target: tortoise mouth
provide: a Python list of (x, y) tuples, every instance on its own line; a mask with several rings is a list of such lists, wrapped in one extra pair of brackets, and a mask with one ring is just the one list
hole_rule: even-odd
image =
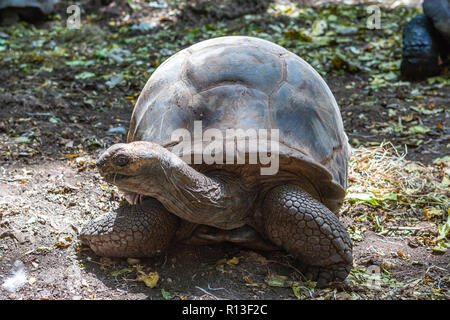
[(111, 173), (104, 175), (104, 179), (109, 182), (114, 183), (118, 181), (120, 181), (124, 180), (128, 178), (132, 178), (133, 177), (132, 175), (128, 175), (119, 173)]

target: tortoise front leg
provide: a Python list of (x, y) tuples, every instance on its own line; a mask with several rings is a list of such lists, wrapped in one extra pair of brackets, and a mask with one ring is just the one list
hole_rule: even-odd
[(82, 243), (90, 247), (97, 255), (112, 257), (148, 257), (156, 255), (168, 247), (171, 240), (175, 234), (178, 225), (179, 219), (168, 211), (156, 199), (148, 198), (135, 205), (121, 207), (114, 212), (110, 212), (93, 220), (86, 225), (81, 232), (80, 237)]
[(352, 246), (351, 241), (344, 227), (333, 213), (321, 203), (316, 200), (296, 185), (284, 185), (273, 188), (266, 196), (263, 206), (263, 212), (266, 234), (275, 244), (282, 247), (302, 262), (308, 265), (306, 277), (317, 281), (317, 287), (324, 287), (331, 281), (341, 281), (346, 278), (352, 266)]

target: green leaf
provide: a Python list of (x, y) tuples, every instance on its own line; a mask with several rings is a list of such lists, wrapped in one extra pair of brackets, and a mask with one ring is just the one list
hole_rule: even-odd
[(116, 86), (117, 85), (122, 81), (124, 77), (122, 73), (118, 73), (120, 74), (111, 75), (113, 76), (109, 77), (109, 80), (104, 83), (107, 85), (111, 88)]
[(389, 194), (376, 198), (379, 200), (390, 200), (397, 201), (398, 197), (398, 195), (393, 193), (389, 193)]
[(94, 56), (98, 58), (103, 58), (108, 57), (109, 54), (109, 50), (107, 48), (103, 48), (99, 50), (94, 53)]
[(31, 139), (27, 137), (23, 136), (25, 137), (20, 136), (22, 137), (17, 137), (13, 139), (14, 142), (19, 143), (30, 143), (31, 141)]
[(171, 293), (163, 289), (161, 289), (161, 293), (164, 299), (169, 300), (173, 298), (174, 297), (170, 294)]
[(293, 286), (292, 287), (293, 292), (297, 299), (301, 299), (300, 290), (299, 286), (295, 285)]
[(97, 62), (94, 60), (73, 60), (71, 61), (66, 61), (65, 64), (71, 66), (71, 67), (82, 66), (88, 66), (93, 64)]
[(363, 239), (362, 235), (363, 231), (355, 225), (351, 225), (351, 226), (347, 228), (347, 231), (352, 241), (362, 241)]
[(380, 201), (381, 202), (387, 200), (397, 201), (398, 199), (398, 195), (393, 193), (391, 193), (378, 197), (376, 197), (373, 193), (369, 192), (362, 192), (360, 193), (349, 193), (346, 197), (347, 199), (355, 201), (360, 201), (368, 203), (374, 205), (378, 205)]
[(394, 71), (400, 70), (401, 60), (402, 59), (398, 59), (398, 60), (386, 62), (381, 63), (378, 65), (378, 69), (385, 72)]
[(440, 254), (445, 253), (450, 246), (450, 243), (442, 241), (448, 236), (450, 229), (450, 209), (447, 210), (448, 215), (446, 223), (443, 224), (439, 229), (439, 233), (435, 240), (436, 244), (436, 246), (432, 247), (433, 252)]
[(437, 239), (436, 237), (436, 241), (439, 241), (444, 239), (448, 234), (450, 230), (450, 209), (448, 209), (448, 214), (447, 221), (444, 225), (439, 228), (439, 233)]
[(433, 84), (437, 82), (441, 84), (442, 85), (450, 85), (450, 78), (445, 77), (441, 76), (435, 76), (437, 77), (432, 77), (427, 79), (427, 80), (429, 84)]
[(324, 34), (327, 28), (327, 22), (324, 20), (315, 20), (311, 28), (311, 31), (310, 35), (314, 37), (315, 36), (319, 36)]
[(142, 10), (142, 6), (138, 3), (133, 1), (134, 0), (128, 0), (127, 2), (130, 8), (134, 11), (138, 11)]
[(450, 243), (439, 242), (436, 246), (432, 247), (433, 252), (441, 254), (446, 252), (448, 247), (450, 246)]
[(312, 39), (312, 37), (304, 33), (300, 30), (296, 30), (293, 29), (289, 30), (284, 33), (285, 37), (292, 40), (296, 40), (311, 41)]
[(93, 77), (95, 77), (95, 74), (91, 72), (83, 72), (81, 73), (76, 75), (75, 78), (75, 79), (79, 80), (77, 79), (85, 79)]
[(413, 134), (415, 133), (424, 134), (431, 130), (427, 127), (421, 125), (417, 125), (417, 126), (410, 127), (408, 130), (408, 132)]
[(339, 70), (342, 69), (346, 69), (351, 72), (357, 72), (361, 70), (361, 68), (356, 61), (350, 61), (347, 57), (342, 54), (336, 51), (335, 55), (331, 61), (334, 68)]
[(290, 283), (288, 283), (288, 277), (271, 273), (270, 273), (266, 279), (265, 280), (268, 285), (274, 287), (289, 287), (290, 285)]
[(397, 74), (394, 72), (392, 71), (387, 73), (383, 75), (385, 76), (383, 76), (385, 80), (389, 81), (396, 80), (397, 78)]
[(421, 106), (410, 106), (411, 109), (417, 112), (421, 113), (425, 115), (428, 115), (442, 112), (444, 110), (440, 108), (427, 109)]
[(132, 272), (133, 269), (131, 268), (126, 268), (116, 271), (111, 272), (111, 276), (115, 277), (125, 273), (129, 273)]
[(364, 193), (349, 193), (346, 197), (347, 199), (356, 201), (360, 201), (368, 203), (373, 205), (377, 205), (378, 203), (377, 199), (372, 193), (366, 192), (362, 192)]
[(335, 15), (332, 14), (327, 16), (327, 20), (331, 22), (334, 22), (338, 20), (338, 17)]
[(450, 161), (450, 156), (448, 155), (446, 156), (434, 159), (433, 162), (433, 164), (439, 164), (443, 163), (448, 162)]

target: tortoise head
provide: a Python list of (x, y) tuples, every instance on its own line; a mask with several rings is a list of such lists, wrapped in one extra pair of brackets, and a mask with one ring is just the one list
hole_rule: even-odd
[(174, 165), (174, 161), (170, 155), (174, 155), (164, 148), (157, 144), (144, 141), (136, 141), (129, 143), (121, 143), (113, 145), (104, 152), (96, 162), (97, 168), (106, 181), (112, 183), (125, 190), (138, 193), (145, 193), (143, 188), (147, 188), (158, 182), (165, 169), (169, 166)]

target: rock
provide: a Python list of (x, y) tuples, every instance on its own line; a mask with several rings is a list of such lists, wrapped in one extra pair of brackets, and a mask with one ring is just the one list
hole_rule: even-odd
[(434, 26), (445, 40), (448, 47), (450, 43), (450, 1), (446, 0), (425, 0), (423, 3), (423, 11), (425, 15), (431, 20)]
[(434, 28), (432, 23), (425, 15), (421, 14), (411, 19), (404, 27), (403, 34), (403, 49), (402, 56), (401, 73), (404, 78), (410, 80), (421, 80), (440, 73), (440, 68), (438, 64), (441, 47), (443, 40)]
[(31, 21), (41, 20), (53, 11), (55, 0), (2, 0), (0, 3), (0, 25), (8, 25), (16, 22), (21, 19)]

